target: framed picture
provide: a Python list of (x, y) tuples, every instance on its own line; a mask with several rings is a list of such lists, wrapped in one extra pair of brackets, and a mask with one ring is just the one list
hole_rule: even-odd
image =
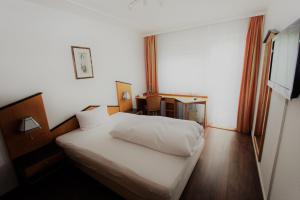
[(91, 56), (91, 52), (90, 48), (74, 46), (71, 46), (74, 67), (76, 79), (94, 78), (93, 71), (92, 60)]

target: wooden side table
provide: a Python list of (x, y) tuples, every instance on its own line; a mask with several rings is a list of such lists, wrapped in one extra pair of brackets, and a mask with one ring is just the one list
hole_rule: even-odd
[(34, 183), (41, 179), (47, 175), (57, 170), (59, 166), (61, 166), (65, 157), (63, 150), (59, 147), (53, 142), (37, 150), (24, 155), (18, 158), (13, 161), (17, 174), (18, 178), (21, 183), (30, 184)]

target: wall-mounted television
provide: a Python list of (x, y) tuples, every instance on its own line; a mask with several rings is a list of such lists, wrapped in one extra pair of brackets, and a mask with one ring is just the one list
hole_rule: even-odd
[(286, 98), (290, 99), (299, 97), (300, 91), (300, 29), (300, 19), (294, 23), (275, 36), (273, 40), (273, 48), (270, 73), (268, 85), (272, 88), (272, 90), (280, 94)]

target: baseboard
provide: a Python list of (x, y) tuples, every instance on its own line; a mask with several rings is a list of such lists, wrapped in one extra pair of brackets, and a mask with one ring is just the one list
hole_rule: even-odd
[(260, 168), (258, 159), (257, 155), (257, 151), (255, 147), (254, 138), (253, 134), (252, 136), (251, 134), (252, 141), (252, 145), (254, 150), (256, 162), (257, 169), (259, 177), (261, 189), (262, 191), (264, 200), (267, 200), (267, 196), (265, 191), (264, 188), (263, 182), (262, 180), (262, 176)]
[(232, 129), (219, 127), (211, 125), (207, 125), (207, 127), (219, 129), (229, 131), (237, 132), (237, 129)]

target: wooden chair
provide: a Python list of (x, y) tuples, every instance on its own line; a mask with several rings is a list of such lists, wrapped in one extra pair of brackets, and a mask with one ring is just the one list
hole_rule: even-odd
[(147, 115), (152, 115), (150, 114), (154, 115), (154, 114), (158, 115), (162, 114), (160, 113), (161, 109), (161, 96), (155, 95), (153, 96), (148, 96), (146, 99), (147, 104), (146, 109), (147, 111)]

